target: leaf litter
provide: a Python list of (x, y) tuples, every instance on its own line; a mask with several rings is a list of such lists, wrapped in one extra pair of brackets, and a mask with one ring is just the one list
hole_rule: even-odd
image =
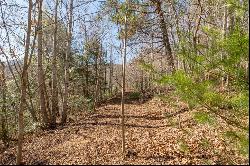
[[(82, 164), (93, 165), (118, 165), (127, 164), (132, 165), (136, 164), (147, 165), (157, 165), (166, 164), (170, 165), (183, 164), (248, 164), (247, 158), (240, 155), (237, 150), (227, 146), (221, 138), (222, 128), (215, 125), (197, 124), (192, 117), (192, 111), (185, 111), (177, 114), (180, 110), (173, 109), (166, 104), (154, 98), (141, 104), (137, 102), (125, 104), (125, 126), (126, 147), (127, 151), (124, 159), (121, 149), (122, 147), (120, 117), (120, 103), (108, 103), (98, 108), (97, 111), (89, 114), (83, 112), (77, 114), (77, 121), (72, 122), (63, 127), (59, 127), (52, 131), (43, 131), (25, 135), (23, 147), (23, 160), (25, 164), (42, 165), (51, 165), (57, 164), (61, 165), (70, 164), (78, 165)], [(15, 164), (16, 148), (12, 146), (0, 154), (0, 164)], [(228, 126), (221, 121), (224, 126)]]

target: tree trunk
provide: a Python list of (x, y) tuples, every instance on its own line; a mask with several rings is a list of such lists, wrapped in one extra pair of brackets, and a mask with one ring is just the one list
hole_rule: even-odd
[(124, 117), (125, 119), (124, 102), (125, 86), (125, 77), (126, 79), (125, 75), (126, 67), (125, 69), (126, 63), (126, 55), (127, 39), (127, 14), (125, 14), (125, 25), (124, 29), (125, 35), (123, 43), (124, 48), (123, 49), (122, 66), (122, 88), (121, 105), (121, 111), (122, 117), (121, 121), (122, 129), (122, 153), (125, 154), (125, 130)]
[(25, 109), (26, 93), (28, 77), (27, 76), (28, 65), (29, 47), (30, 43), (31, 25), (31, 20), (32, 4), (32, 0), (29, 0), (28, 15), (28, 24), (26, 40), (25, 47), (25, 53), (24, 58), (23, 69), (21, 79), (21, 91), (20, 106), (18, 116), (18, 144), (17, 151), (16, 164), (19, 165), (21, 164), (22, 160), (22, 153), (23, 135), (24, 128), (23, 119), (23, 113)]
[(98, 65), (98, 61), (100, 58), (101, 51), (98, 49), (98, 53), (95, 57), (95, 78), (96, 76), (95, 85), (94, 99), (93, 108), (94, 112), (96, 109), (97, 104), (99, 100), (98, 101), (99, 95), (99, 72)]
[[(85, 71), (85, 79), (86, 77), (85, 81), (84, 94), (85, 97), (89, 98), (89, 87), (88, 89), (89, 81), (89, 59), (88, 54), (86, 48), (84, 48), (84, 55), (86, 56), (85, 63), (86, 70)], [(86, 25), (84, 25), (84, 31), (85, 39), (85, 43), (89, 42), (88, 41), (88, 37), (87, 32)]]
[[(152, 31), (151, 36), (151, 43), (150, 45), (151, 49), (150, 56), (151, 54), (151, 59), (150, 63), (153, 68), (154, 68), (154, 63), (155, 59), (154, 54), (154, 42), (153, 44), (154, 40), (154, 34)], [(152, 94), (154, 95), (155, 93), (153, 89), (154, 89), (154, 85), (153, 82), (155, 79), (155, 74), (152, 72), (149, 77), (150, 81), (149, 80), (150, 86), (149, 84), (151, 93)]]
[(113, 70), (113, 65), (112, 54), (113, 52), (112, 51), (112, 47), (111, 45), (110, 59), (110, 63), (109, 70), (110, 68), (109, 75), (109, 93), (111, 97), (112, 95), (112, 91), (113, 85), (112, 84)]
[(142, 69), (140, 74), (141, 76), (141, 82), (140, 80), (141, 84), (140, 89), (142, 95), (144, 92), (144, 71)]
[(157, 15), (158, 13), (160, 23), (160, 27), (162, 32), (163, 42), (163, 44), (165, 48), (165, 56), (169, 57), (168, 58), (168, 62), (170, 69), (171, 72), (174, 72), (175, 70), (175, 68), (173, 56), (171, 48), (169, 39), (167, 29), (166, 23), (164, 17), (164, 12), (162, 10), (161, 6), (162, 2), (158, 0), (153, 0), (151, 1), (155, 4), (156, 10)]
[(33, 103), (32, 98), (32, 94), (30, 86), (29, 79), (27, 83), (28, 95), (29, 97), (30, 107), (26, 101), (26, 103), (28, 107), (28, 109), (31, 114), (31, 116), (34, 122), (38, 122), (38, 118), (37, 118)]
[(52, 70), (52, 104), (51, 121), (51, 125), (54, 126), (56, 125), (56, 116), (60, 115), (59, 114), (58, 99), (58, 95), (57, 78), (57, 16), (58, 0), (56, 0), (55, 9), (54, 27), (54, 36), (53, 47), (54, 51), (53, 53)]
[(85, 95), (88, 99), (89, 97), (89, 87), (88, 89), (89, 83), (89, 61), (87, 56), (86, 63), (86, 74), (85, 72), (86, 82)]
[[(223, 27), (223, 37), (224, 39), (227, 35), (227, 24), (228, 26), (227, 18), (228, 20), (227, 8), (228, 7), (224, 6), (224, 15), (222, 29)], [(223, 71), (223, 76), (222, 74), (221, 81), (221, 88), (223, 92), (225, 87), (224, 81), (226, 81), (225, 83), (228, 81), (223, 79), (225, 79), (226, 78), (227, 80), (227, 74)], [(221, 61), (225, 58), (227, 58), (225, 54), (221, 53)], [(224, 69), (224, 68), (222, 65), (222, 70), (225, 70)]]
[(202, 9), (203, 11), (202, 6), (200, 0), (198, 0), (198, 4), (200, 9), (199, 11), (199, 15), (196, 22), (196, 26), (194, 30), (193, 41), (194, 49), (196, 56), (198, 53), (197, 45), (198, 43), (198, 39), (197, 41), (198, 37), (198, 33), (201, 22)]
[[(51, 112), (50, 106), (49, 97), (46, 84), (45, 83), (44, 81), (44, 91), (45, 103), (47, 112), (46, 112), (48, 116), (48, 124), (50, 125), (52, 115)], [(47, 126), (50, 127), (52, 126)]]
[(42, 116), (42, 120), (45, 125), (47, 125), (49, 121), (48, 119), (48, 115), (46, 110), (45, 93), (45, 87), (43, 67), (42, 60), (43, 62), (43, 57), (42, 42), (42, 38), (43, 34), (42, 29), (42, 6), (43, 0), (39, 0), (38, 7), (38, 42), (38, 81), (39, 87), (40, 105), (40, 109)]
[(107, 66), (105, 61), (107, 58), (107, 50), (105, 53), (105, 56), (103, 60), (104, 70), (104, 96), (106, 94), (107, 86)]
[(61, 122), (62, 124), (66, 123), (67, 118), (68, 106), (68, 95), (69, 77), (69, 57), (71, 53), (71, 49), (72, 31), (72, 20), (73, 4), (73, 0), (70, 0), (69, 13), (69, 18), (67, 34), (67, 50), (65, 60), (65, 71), (64, 75), (65, 79), (64, 86), (64, 93), (63, 104), (62, 117)]

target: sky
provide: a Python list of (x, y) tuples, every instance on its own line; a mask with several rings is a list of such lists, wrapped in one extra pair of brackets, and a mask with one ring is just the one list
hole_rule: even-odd
[[(0, 47), (1, 51), (3, 50), (8, 57), (9, 60), (15, 59), (19, 59), (23, 57), (24, 47), (24, 40), (25, 32), (27, 21), (27, 9), (28, 3), (24, 0), (0, 0), (0, 11), (1, 9), (0, 18)], [(6, 61), (6, 59), (2, 52), (0, 54), (0, 60), (5, 61)], [(6, 24), (7, 29), (6, 33), (6, 29), (3, 25), (3, 19)], [(15, 57), (12, 56), (15, 55)]]
[[(9, 11), (6, 5), (2, 5), (2, 9), (4, 14), (4, 18), (8, 26), (8, 30), (11, 46), (8, 45), (8, 40), (5, 29), (0, 25), (1, 39), (0, 43), (0, 47), (4, 49), (4, 51), (8, 56), (10, 53), (10, 46), (15, 53), (19, 58), (23, 57), (24, 49), (24, 39), (26, 32), (25, 30), (27, 25), (27, 20), (28, 0), (5, 0), (9, 5), (13, 4), (17, 4), (18, 7), (12, 7)], [(81, 25), (85, 24), (87, 27), (87, 31), (91, 32), (93, 29), (93, 25), (89, 22), (93, 18), (100, 7), (100, 3), (98, 2), (91, 3), (87, 5), (82, 5), (78, 6), (80, 4), (87, 1), (85, 0), (74, 0), (74, 5), (79, 7), (74, 8), (74, 14), (73, 21), (74, 19), (73, 32), (73, 43), (72, 48), (83, 48), (84, 34), (81, 30)], [(105, 31), (105, 35), (103, 38), (103, 46), (106, 47), (108, 46), (107, 50), (108, 58), (110, 53), (110, 45), (114, 45), (113, 52), (113, 59), (115, 63), (121, 63), (121, 51), (114, 49), (119, 47), (121, 43), (117, 38), (118, 27), (114, 24), (110, 24), (106, 19), (100, 26), (99, 24), (99, 29), (101, 29), (105, 26), (108, 26)], [(54, 0), (44, 0), (43, 4), (46, 9), (50, 10), (54, 10)], [(60, 7), (59, 17), (65, 17), (66, 13), (66, 0), (62, 0), (64, 5)], [(131, 53), (131, 49), (127, 47), (128, 51), (127, 60), (128, 61), (133, 57)], [(5, 61), (3, 54), (0, 54), (0, 60)], [(0, 23), (2, 23), (2, 18), (0, 18)], [(12, 58), (9, 55), (9, 59)], [(83, 20), (84, 17), (85, 23)]]

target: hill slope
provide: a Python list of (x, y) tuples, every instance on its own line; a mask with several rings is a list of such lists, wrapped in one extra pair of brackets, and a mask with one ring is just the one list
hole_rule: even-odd
[[(165, 104), (155, 99), (149, 99), (148, 101), (128, 100), (125, 106), (126, 116), (126, 144), (128, 152), (124, 161), (121, 152), (121, 141), (120, 112), (120, 97), (113, 99), (104, 105), (98, 108), (98, 111), (89, 114), (83, 113), (77, 115), (77, 120), (69, 123), (63, 127), (59, 127), (55, 130), (40, 132), (26, 135), (23, 151), (25, 164), (124, 164), (242, 164), (247, 162), (234, 151), (228, 149), (224, 146), (223, 141), (219, 139), (220, 129), (203, 125), (196, 124), (192, 119), (189, 112), (184, 109), (176, 110), (177, 112), (171, 109)], [(15, 164), (15, 148), (13, 147), (0, 154), (0, 164)], [(177, 122), (179, 113), (182, 129), (178, 128)], [(167, 112), (168, 118), (165, 117)]]

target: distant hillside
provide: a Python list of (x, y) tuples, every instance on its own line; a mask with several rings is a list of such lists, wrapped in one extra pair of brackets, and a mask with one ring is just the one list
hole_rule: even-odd
[(8, 60), (8, 62), (6, 61), (3, 62), (5, 66), (5, 74), (8, 79), (11, 79), (12, 77), (12, 75), (10, 69), (10, 67), (15, 75), (17, 72), (17, 70), (20, 71), (20, 68), (22, 64), (22, 61), (20, 60), (15, 59), (13, 60)]

